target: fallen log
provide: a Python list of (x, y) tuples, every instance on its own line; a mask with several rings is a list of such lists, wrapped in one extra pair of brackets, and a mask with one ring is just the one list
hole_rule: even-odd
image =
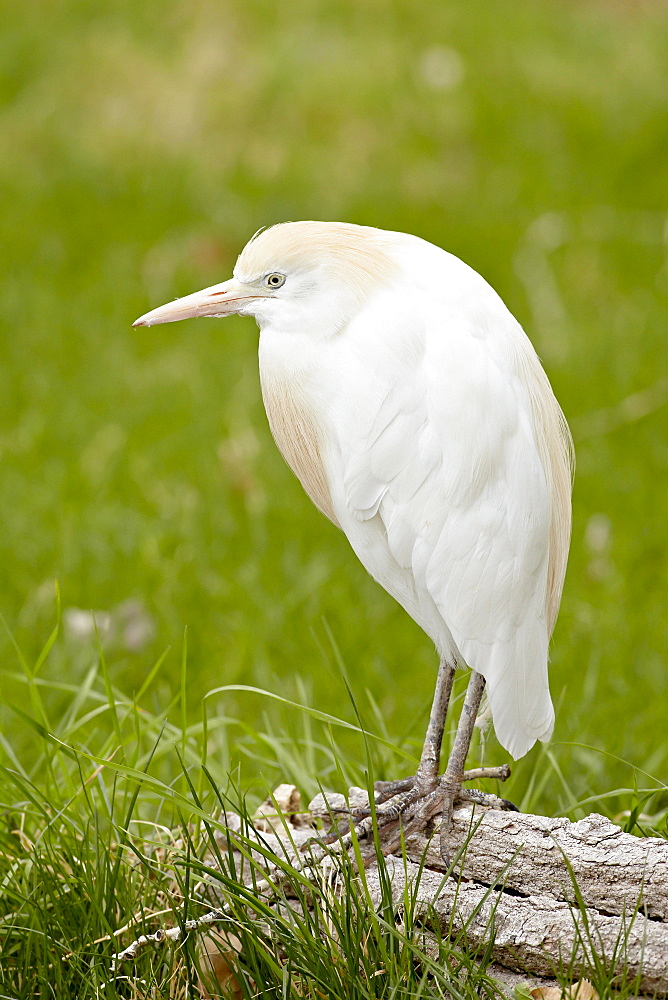
[[(658, 838), (639, 838), (624, 832), (604, 816), (593, 814), (573, 824), (566, 819), (482, 809), (469, 804), (456, 809), (446, 848), (455, 860), (453, 878), (443, 879), (445, 864), (440, 853), (438, 829), (409, 837), (404, 847), (408, 865), (399, 857), (386, 858), (395, 899), (400, 903), (408, 881), (422, 909), (437, 914), (443, 931), (464, 926), (471, 944), (483, 947), (487, 942), (493, 915), (495, 961), (511, 970), (540, 977), (553, 976), (557, 970), (567, 968), (572, 975), (583, 976), (598, 963), (627, 983), (635, 979), (638, 991), (649, 994), (668, 994), (668, 842)], [(325, 822), (347, 811), (346, 796), (318, 795), (308, 807), (311, 814)], [(366, 791), (350, 788), (347, 803), (359, 808), (367, 802)], [(378, 869), (373, 863), (367, 873), (367, 882), (379, 894)]]
[[(528, 814), (499, 812), (468, 804), (456, 809), (447, 847), (454, 864), (449, 875), (439, 850), (438, 824), (406, 839), (403, 856), (391, 855), (384, 860), (395, 904), (400, 911), (407, 890), (414, 901), (414, 917), (423, 922), (426, 947), (437, 920), (440, 935), (465, 932), (471, 950), (490, 948), (495, 965), (490, 969), (510, 994), (519, 981), (544, 987), (565, 974), (572, 980), (602, 969), (619, 985), (632, 985), (636, 993), (668, 997), (668, 842), (658, 838), (638, 838), (624, 832), (607, 819), (594, 813), (577, 823)], [(313, 824), (328, 830), (334, 819), (366, 803), (366, 792), (352, 788), (346, 797), (336, 794), (318, 795), (304, 813), (295, 786), (281, 786), (255, 815), (251, 829), (234, 814), (226, 814), (227, 832), (220, 836), (225, 846), (243, 826), (243, 840), (263, 847), (252, 855), (268, 872), (262, 891), (270, 894), (278, 874), (267, 859), (267, 849), (308, 873), (319, 853), (301, 851), (314, 834)], [(180, 937), (176, 928), (134, 943), (114, 958), (114, 965), (134, 958), (144, 941), (154, 943)], [(215, 889), (215, 879), (201, 886), (220, 903), (221, 909), (201, 918), (201, 931), (226, 917), (224, 895)], [(376, 860), (369, 854), (365, 876), (373, 904), (381, 900), (381, 878)], [(240, 852), (236, 862), (240, 879), (248, 872)]]

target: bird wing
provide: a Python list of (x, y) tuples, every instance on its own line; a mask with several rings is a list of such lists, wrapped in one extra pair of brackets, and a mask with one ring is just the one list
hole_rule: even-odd
[[(365, 567), (409, 610), (444, 652), (447, 642), (430, 621), (430, 607), (435, 608), (464, 662), (485, 676), (497, 737), (514, 757), (522, 756), (538, 738), (548, 739), (554, 719), (547, 678), (548, 620), (546, 611), (551, 509), (548, 481), (536, 441), (532, 408), (521, 367), (513, 359), (513, 350), (534, 351), (522, 330), (507, 313), (500, 330), (456, 312), (435, 323), (433, 317), (384, 316), (383, 354), (367, 367), (366, 403), (345, 428), (340, 446), (343, 463), (343, 488), (339, 518)], [(499, 350), (499, 337), (516, 338), (511, 350)], [(364, 343), (358, 343), (357, 349), (363, 359)]]

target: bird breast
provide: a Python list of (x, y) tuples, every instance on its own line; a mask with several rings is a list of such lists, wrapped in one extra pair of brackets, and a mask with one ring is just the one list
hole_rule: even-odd
[(268, 370), (261, 363), (260, 370), (262, 396), (271, 431), (277, 445), (289, 467), (297, 477), (311, 500), (334, 524), (338, 525), (322, 458), (322, 444), (315, 417), (304, 392), (300, 390), (298, 380), (285, 372)]

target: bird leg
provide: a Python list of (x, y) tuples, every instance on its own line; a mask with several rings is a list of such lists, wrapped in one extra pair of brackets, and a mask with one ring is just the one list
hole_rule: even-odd
[[(375, 783), (375, 814), (382, 851), (386, 854), (396, 850), (403, 838), (415, 831), (424, 829), (440, 812), (442, 816), (440, 837), (441, 855), (449, 866), (446, 842), (451, 825), (455, 802), (470, 801), (494, 808), (516, 810), (513, 804), (497, 796), (474, 789), (462, 790), (462, 782), (484, 778), (506, 780), (511, 772), (507, 764), (497, 767), (482, 767), (465, 771), (464, 766), (486, 681), (477, 671), (472, 671), (452, 749), (444, 776), (439, 777), (440, 756), (446, 716), (454, 679), (455, 668), (442, 659), (440, 666), (426, 735), (416, 775), (400, 780)], [(353, 837), (364, 841), (373, 833), (374, 821), (370, 808), (353, 811), (349, 818), (351, 830), (343, 835), (339, 828), (321, 838), (321, 843), (328, 844), (337, 841), (340, 849), (350, 848)]]
[[(387, 805), (377, 810), (379, 824), (398, 816), (412, 827), (426, 826), (434, 814), (435, 808), (440, 809), (442, 816), (440, 836), (441, 852), (444, 860), (448, 861), (445, 844), (451, 826), (455, 802), (464, 799), (504, 808), (506, 801), (476, 790), (464, 791), (461, 786), (465, 776), (464, 767), (485, 685), (484, 676), (472, 670), (452, 749), (444, 776), (438, 778), (440, 750), (444, 727), (444, 719), (438, 716), (442, 695), (440, 688), (447, 685), (438, 683), (426, 738), (419, 767), (410, 791), (398, 796)], [(508, 766), (497, 769), (479, 769), (470, 773), (467, 777), (491, 770), (496, 777), (506, 778), (510, 772)], [(453, 684), (450, 676), (448, 696)]]
[[(446, 717), (455, 675), (455, 667), (443, 658), (440, 663), (428, 726), (416, 775), (401, 779), (374, 782), (374, 786), (377, 821), (379, 825), (386, 826), (401, 817), (408, 819), (410, 808), (416, 803), (432, 798), (435, 793), (439, 794), (439, 770), (441, 749)], [(353, 810), (348, 821), (355, 828), (358, 838), (366, 837), (372, 828), (371, 811), (367, 808)], [(340, 834), (336, 829), (322, 839), (326, 843), (339, 839)]]
[[(495, 767), (483, 767), (467, 770), (463, 769), (485, 684), (484, 677), (472, 671), (454, 744), (445, 774), (439, 779), (440, 756), (446, 716), (455, 674), (455, 669), (443, 660), (440, 665), (429, 723), (416, 775), (392, 781), (377, 781), (374, 785), (376, 805), (380, 805), (398, 795), (408, 792), (413, 793), (405, 799), (405, 807), (440, 787), (452, 800), (453, 806), (458, 797), (483, 802), (487, 801), (487, 793), (461, 790), (462, 782), (484, 779), (493, 779), (504, 781), (510, 776), (510, 767), (506, 764)], [(489, 804), (506, 801), (491, 795)], [(453, 798), (452, 788), (458, 791)]]
[[(396, 849), (403, 836), (424, 828), (440, 812), (442, 816), (441, 829), (441, 853), (447, 864), (446, 839), (451, 826), (454, 807), (457, 801), (470, 801), (494, 808), (516, 810), (513, 804), (497, 796), (474, 789), (462, 790), (462, 782), (485, 778), (505, 780), (511, 775), (508, 765), (497, 767), (482, 767), (465, 771), (464, 766), (486, 681), (477, 671), (472, 671), (452, 749), (444, 775), (439, 777), (440, 755), (447, 709), (454, 678), (454, 668), (445, 661), (441, 661), (428, 727), (416, 776), (375, 784), (375, 812), (383, 854)], [(351, 823), (359, 840), (366, 838), (372, 833), (373, 821), (369, 809), (354, 812)], [(334, 833), (324, 838), (325, 842), (340, 838), (340, 833)], [(341, 846), (347, 846), (352, 834), (344, 834)]]
[(474, 726), (485, 686), (484, 676), (472, 670), (453, 746), (449, 758), (445, 773), (440, 782), (440, 787), (443, 793), (440, 835), (440, 852), (444, 861), (449, 864), (449, 857), (447, 849), (447, 838), (452, 825), (454, 806), (457, 801), (469, 801), (504, 810), (518, 811), (514, 804), (497, 796), (474, 789), (470, 790), (462, 790), (462, 782), (478, 777), (494, 777), (504, 781), (510, 776), (510, 769), (507, 764), (497, 768), (480, 768), (465, 772), (464, 766), (469, 749)]
[(438, 783), (441, 749), (446, 717), (455, 675), (455, 668), (443, 658), (440, 663), (429, 722), (416, 775), (403, 779), (391, 781), (377, 781), (374, 785), (376, 803), (380, 805), (389, 799), (406, 792), (412, 792), (410, 802), (434, 790)]
[(445, 839), (451, 826), (455, 801), (462, 792), (462, 782), (464, 778), (464, 766), (469, 749), (474, 726), (485, 686), (485, 679), (481, 674), (472, 670), (454, 742), (441, 784), (444, 794), (441, 830), (441, 854), (445, 854)]

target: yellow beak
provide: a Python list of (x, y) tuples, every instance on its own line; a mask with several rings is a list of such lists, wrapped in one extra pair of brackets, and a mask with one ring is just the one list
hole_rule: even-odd
[(237, 313), (248, 300), (264, 297), (257, 294), (249, 294), (248, 288), (233, 278), (227, 281), (201, 290), (156, 308), (140, 317), (133, 323), (133, 327), (148, 326), (197, 317), (224, 317)]

